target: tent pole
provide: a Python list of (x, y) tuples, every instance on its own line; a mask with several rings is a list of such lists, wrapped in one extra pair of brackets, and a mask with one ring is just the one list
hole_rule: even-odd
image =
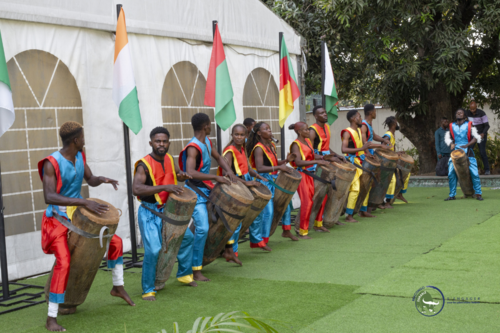
[[(128, 208), (129, 214), (129, 222), (131, 243), (132, 259), (132, 263), (134, 264), (138, 262), (137, 253), (135, 215), (134, 200), (132, 190), (132, 178), (131, 161), (130, 148), (129, 133), (129, 129), (125, 123), (123, 123), (124, 142), (125, 158), (126, 169), (127, 189)], [(117, 18), (118, 20), (121, 11), (122, 5), (118, 4), (116, 5), (117, 11)]]
[[(219, 125), (217, 123), (216, 125), (216, 129), (217, 145), (217, 149), (219, 154), (222, 154), (222, 150), (221, 133), (221, 129)], [(213, 32), (213, 38), (214, 38), (217, 25), (218, 21), (217, 20), (213, 20), (212, 24)], [(215, 118), (215, 113), (214, 115)], [(215, 108), (214, 111), (215, 112)]]
[(325, 85), (325, 73), (326, 65), (325, 61), (326, 55), (326, 42), (322, 40), (321, 45), (321, 90), (322, 88), (321, 95), (322, 106), (326, 109), (326, 97), (324, 93)]
[[(285, 136), (285, 123), (282, 128), (281, 126), (280, 132), (281, 134), (281, 159), (284, 160), (285, 160), (286, 156)], [(278, 66), (279, 70), (281, 66), (281, 48), (283, 36), (283, 32), (279, 32), (279, 68)]]
[(0, 165), (0, 255), (1, 267), (2, 287), (3, 295), (2, 300), (4, 301), (8, 299), (10, 295), (9, 287), (8, 272), (6, 245), (5, 227), (4, 220), (4, 216), (3, 211), (4, 213), (3, 198), (2, 190), (1, 171), (1, 162)]

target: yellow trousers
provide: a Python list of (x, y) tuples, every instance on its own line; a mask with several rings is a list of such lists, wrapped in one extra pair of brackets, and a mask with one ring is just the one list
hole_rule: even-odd
[[(356, 174), (351, 184), (349, 191), (348, 202), (347, 201), (346, 214), (348, 215), (352, 215), (359, 195), (360, 187), (360, 176), (362, 175), (363, 171), (360, 169), (356, 168)], [(361, 166), (361, 165), (358, 161), (358, 159), (354, 159), (355, 163)], [(368, 199), (368, 195), (366, 199), (365, 200), (367, 204)]]

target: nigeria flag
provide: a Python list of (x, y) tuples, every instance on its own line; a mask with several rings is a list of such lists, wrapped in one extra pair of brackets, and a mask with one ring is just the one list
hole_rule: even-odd
[(325, 66), (324, 89), (323, 93), (325, 96), (325, 106), (324, 106), (328, 116), (328, 124), (331, 125), (338, 117), (337, 109), (338, 99), (335, 83), (334, 75), (329, 55), (328, 49), (326, 43), (324, 43), (324, 53), (325, 57), (324, 62)]

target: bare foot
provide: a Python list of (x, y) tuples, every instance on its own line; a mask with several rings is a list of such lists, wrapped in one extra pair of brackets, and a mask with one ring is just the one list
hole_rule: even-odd
[(155, 285), (155, 291), (157, 291), (161, 290), (165, 287), (165, 283), (161, 283), (160, 285)]
[(368, 212), (359, 212), (359, 216), (361, 217), (365, 217), (372, 218), (377, 217), (373, 215)]
[(385, 209), (385, 206), (384, 205), (380, 205), (376, 208), (383, 209)]
[(310, 239), (312, 238), (306, 235), (298, 235), (298, 238), (303, 239)]
[(129, 305), (134, 306), (135, 306), (135, 304), (130, 298), (128, 294), (125, 290), (123, 286), (113, 286), (112, 290), (110, 292), (111, 295), (117, 297), (119, 297), (125, 300)]
[(353, 223), (358, 223), (358, 221), (354, 219), (352, 215), (348, 215), (345, 220), (346, 222)]
[(198, 271), (193, 271), (193, 279), (196, 281), (202, 281), (207, 282), (211, 280), (201, 274), (201, 270), (196, 270)]
[(327, 233), (331, 232), (326, 228), (323, 226), (319, 227), (314, 227), (314, 230), (318, 232), (329, 232)]
[(187, 284), (189, 286), (196, 287), (199, 285), (194, 281), (191, 282)]
[(298, 238), (292, 234), (290, 230), (284, 230), (281, 236), (285, 238), (289, 238), (293, 241), (298, 241)]
[(339, 221), (338, 221), (333, 224), (340, 225), (344, 225), (346, 224)]
[(385, 209), (392, 209), (395, 208), (391, 206), (389, 202), (388, 201), (385, 205)]
[(265, 251), (271, 252), (272, 250), (268, 245), (264, 245), (266, 246), (260, 248)]
[(66, 331), (66, 329), (58, 324), (56, 318), (50, 317), (48, 315), (46, 323), (46, 329), (49, 331)]
[(156, 300), (155, 296), (149, 296), (147, 297), (143, 297), (142, 299), (146, 301), (156, 301)]
[(406, 203), (408, 203), (408, 201), (403, 197), (402, 193), (399, 193), (396, 198), (397, 199), (398, 199)]
[(231, 244), (231, 247), (227, 247), (225, 248), (225, 252), (223, 253), (223, 257), (225, 258), (227, 262), (231, 263), (235, 263), (241, 266), (242, 266), (242, 263), (235, 254)]

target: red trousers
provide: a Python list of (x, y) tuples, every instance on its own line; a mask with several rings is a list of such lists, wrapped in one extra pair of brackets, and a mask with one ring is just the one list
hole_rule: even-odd
[[(312, 200), (314, 195), (314, 182), (313, 178), (305, 174), (302, 174), (302, 178), (297, 191), (299, 195), (301, 201), (300, 216), (300, 229), (299, 233), (302, 235), (308, 235), (310, 217), (313, 204)], [(324, 208), (326, 203), (327, 198), (325, 197), (318, 213), (316, 216), (315, 221), (318, 225), (316, 226), (322, 226)]]
[[(54, 254), (56, 258), (56, 262), (53, 271), (50, 289), (49, 301), (55, 303), (64, 303), (64, 296), (68, 280), (70, 267), (70, 254), (67, 241), (68, 233), (68, 229), (53, 217), (46, 217), (45, 212), (42, 219), (42, 248), (45, 254)], [(122, 239), (115, 234), (111, 239), (108, 254), (108, 260), (116, 262), (122, 259), (123, 252)]]

